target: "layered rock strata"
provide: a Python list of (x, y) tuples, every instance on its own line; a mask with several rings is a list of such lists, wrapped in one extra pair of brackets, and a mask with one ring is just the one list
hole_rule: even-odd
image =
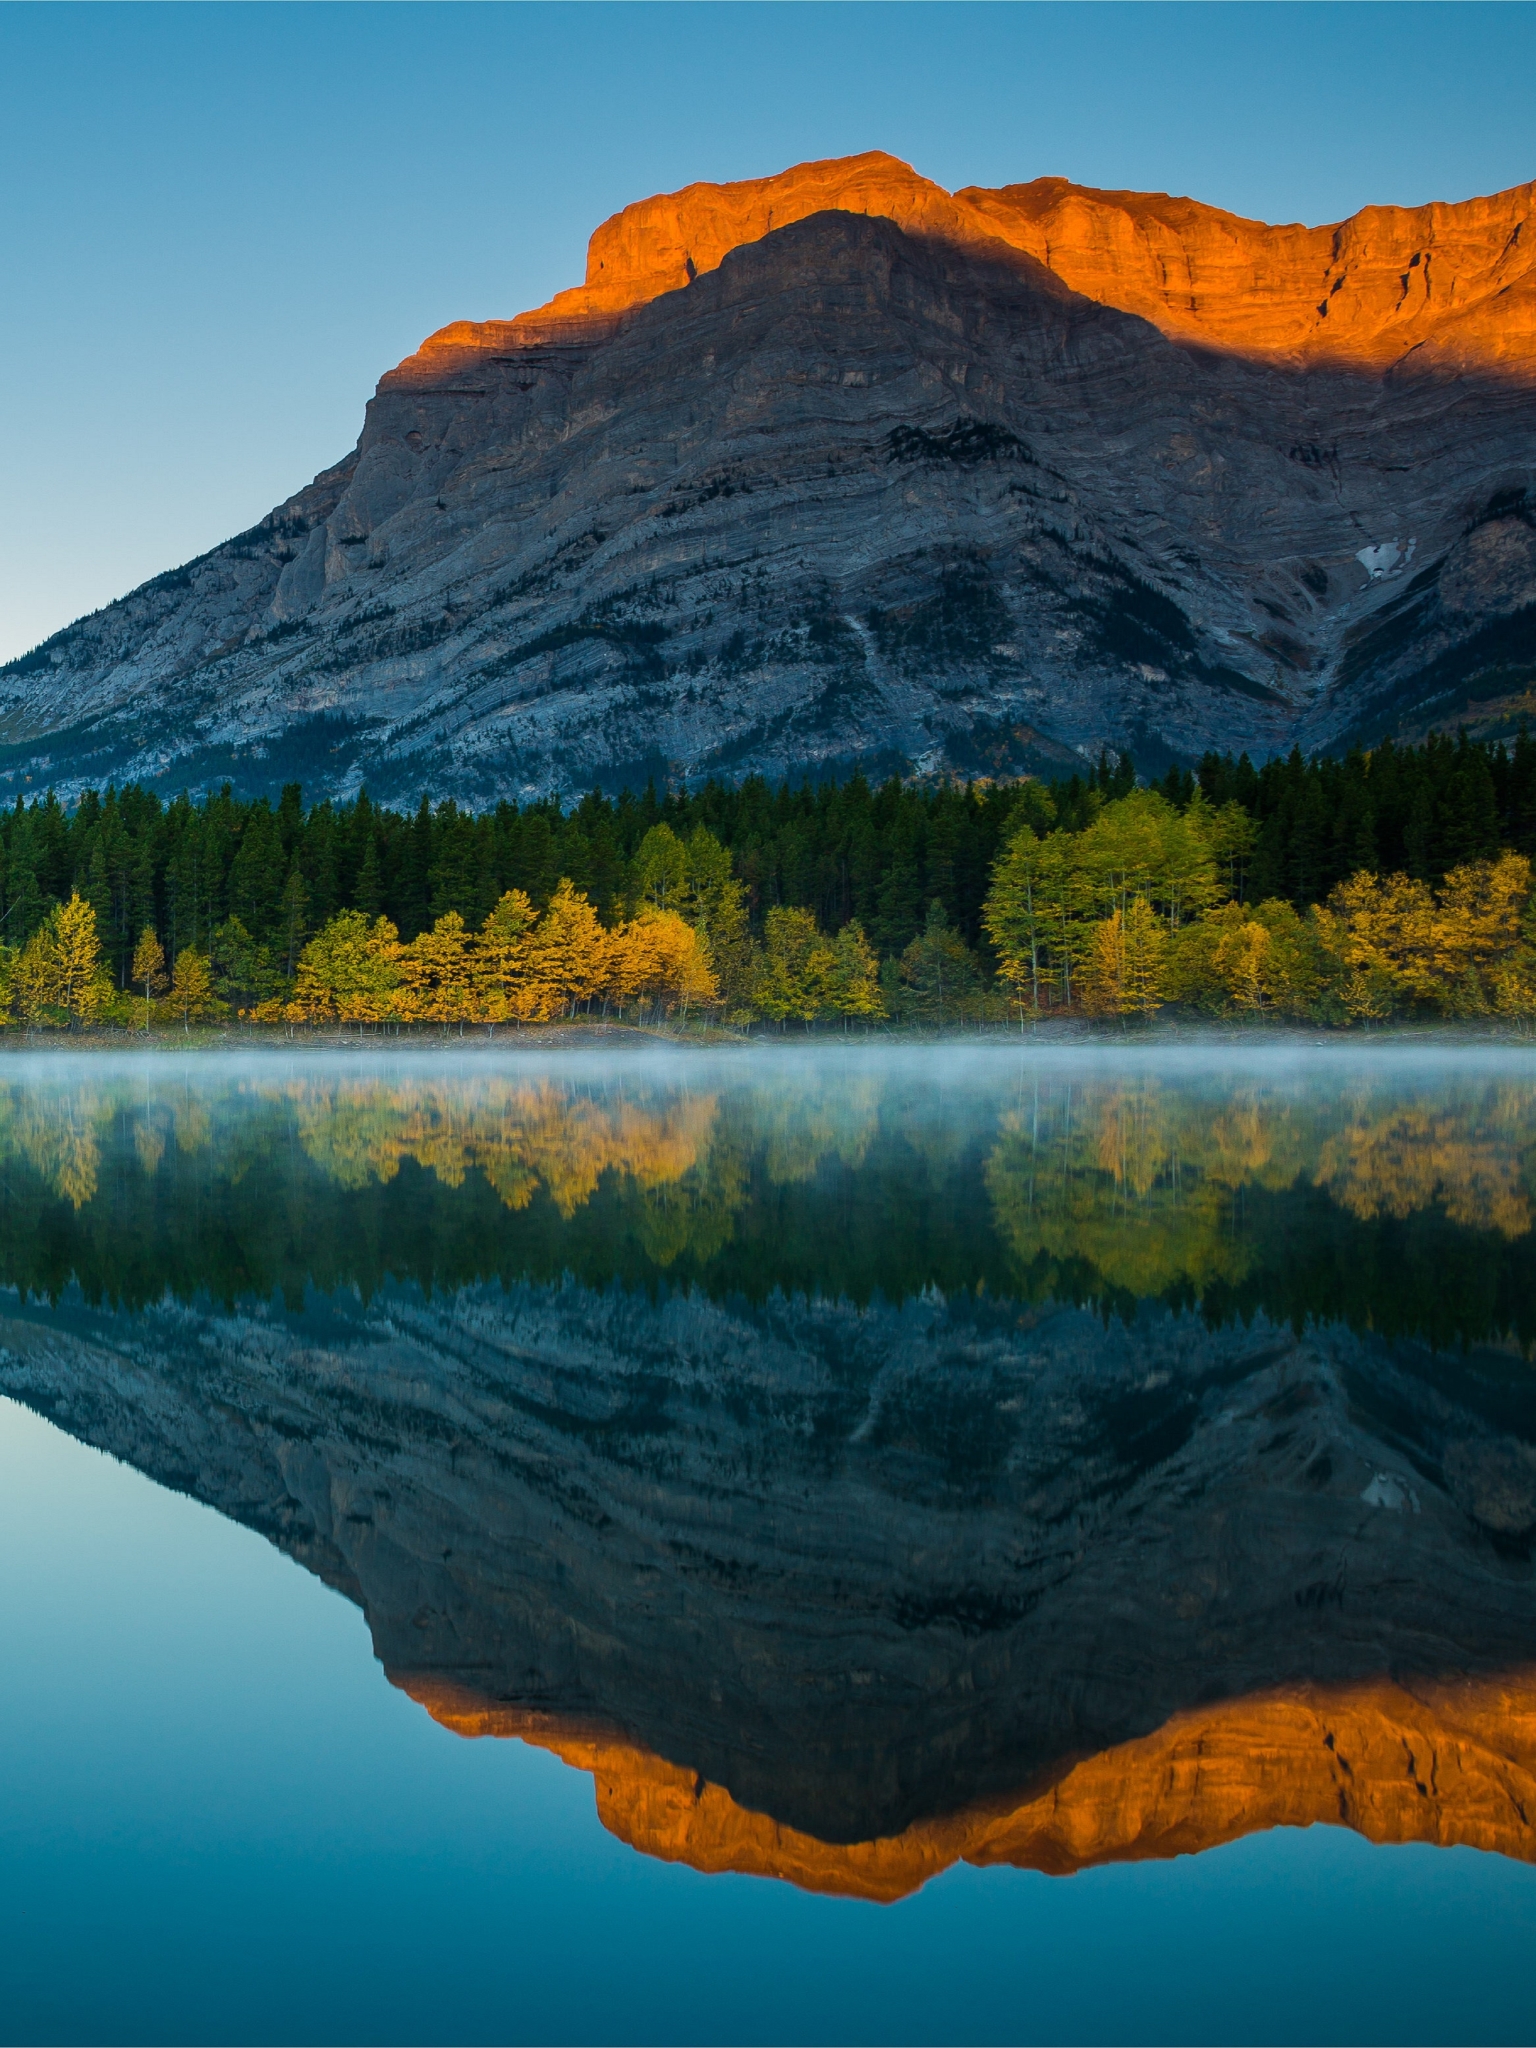
[(1529, 186), (1452, 206), (1374, 207), (1333, 228), (1264, 227), (1182, 199), (1084, 190), (1057, 180), (949, 195), (889, 157), (872, 155), (641, 201), (593, 235), (585, 284), (514, 320), (446, 326), (381, 382), (354, 453), (242, 536), (65, 631), (0, 674), (0, 786), (139, 775), (171, 785), (229, 775), (252, 787), (299, 775), (315, 790), (488, 798), (668, 779), (834, 769), (1016, 773), (1128, 744), (1148, 768), (1214, 747), (1329, 746), (1467, 717), (1492, 729), (1515, 717), (1536, 674), (1536, 307)]
[(775, 1870), (798, 1881), (893, 1897), (957, 1856), (1062, 1869), (1121, 1856), (1173, 1853), (1261, 1826), (1330, 1819), (1384, 1840), (1462, 1841), (1523, 1856), (1532, 1853), (1531, 1539), (1536, 1532), (1536, 1395), (1503, 1355), (1448, 1360), (1327, 1330), (1305, 1337), (1165, 1315), (1106, 1325), (1091, 1313), (921, 1299), (899, 1309), (777, 1299), (760, 1309), (567, 1285), (318, 1303), (305, 1317), (166, 1306), (139, 1316), (15, 1305), (0, 1329), (0, 1392), (264, 1534), (363, 1607), (384, 1669), (451, 1727), (528, 1735), (595, 1772), (603, 1818), (636, 1845), (711, 1867)]

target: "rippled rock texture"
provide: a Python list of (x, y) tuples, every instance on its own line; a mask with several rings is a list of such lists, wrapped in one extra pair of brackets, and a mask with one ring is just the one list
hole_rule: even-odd
[(1077, 1311), (920, 1298), (899, 1308), (776, 1298), (762, 1308), (566, 1285), (316, 1302), (301, 1316), (164, 1306), (141, 1316), (14, 1306), (0, 1327), (0, 1386), (87, 1440), (263, 1533), (362, 1606), (388, 1674), (460, 1733), (522, 1734), (593, 1770), (607, 1825), (653, 1853), (892, 1898), (959, 1856), (1060, 1870), (1118, 1857), (1170, 1854), (1278, 1822), (1338, 1821), (1385, 1840), (1462, 1841), (1524, 1857), (1535, 1853), (1531, 1536), (1536, 1532), (1536, 1398), (1525, 1361), (1496, 1352), (1448, 1359), (1326, 1330), (1306, 1336), (1158, 1313), (1127, 1323)]
[(872, 155), (641, 201), (596, 231), (585, 284), (514, 320), (448, 325), (381, 381), (355, 452), (244, 535), (72, 627), (0, 674), (9, 748), (0, 773), (57, 781), (229, 773), (252, 785), (301, 774), (313, 787), (470, 798), (819, 766), (1010, 772), (1128, 743), (1148, 767), (1213, 745), (1269, 750), (1514, 715), (1536, 670), (1536, 337), (1531, 186), (1457, 205), (1370, 209), (1332, 228), (1264, 227), (1182, 199), (1084, 190), (1058, 180), (950, 195), (887, 156)]

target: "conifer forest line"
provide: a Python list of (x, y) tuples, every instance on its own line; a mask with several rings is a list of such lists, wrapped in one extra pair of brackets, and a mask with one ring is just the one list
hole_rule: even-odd
[(213, 1022), (490, 1025), (574, 1016), (789, 1021), (1001, 1022), (1056, 1011), (1145, 1016), (1166, 1006), (1343, 1024), (1411, 1014), (1526, 1017), (1536, 1008), (1536, 747), (1523, 731), (1511, 748), (1442, 738), (1335, 760), (1207, 758), (1144, 787), (1127, 757), (1054, 781), (929, 786), (862, 780), (772, 789), (759, 778), (686, 792), (502, 804), (479, 816), (424, 800), (413, 815), (356, 800), (305, 807), (297, 784), (273, 802), (219, 792), (167, 802), (139, 786), (88, 793), (70, 811), (51, 793), (0, 814), (0, 978), (8, 1023), (46, 1026)]

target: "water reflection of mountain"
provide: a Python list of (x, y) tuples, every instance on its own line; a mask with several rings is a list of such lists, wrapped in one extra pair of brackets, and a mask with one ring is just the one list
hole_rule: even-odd
[(1, 1331), (0, 1387), (147, 1472), (259, 1530), (364, 1607), (385, 1670), (451, 1727), (539, 1739), (595, 1773), (603, 1818), (637, 1845), (711, 1868), (758, 1868), (816, 1885), (893, 1897), (958, 1855), (1056, 1868), (1201, 1846), (1276, 1821), (1332, 1819), (1382, 1839), (1460, 1841), (1536, 1858), (1536, 1693), (1531, 1548), (1536, 1529), (1536, 1380), (1514, 1350), (1448, 1356), (1326, 1326), (1304, 1334), (1146, 1309), (1131, 1318), (930, 1293), (896, 1304), (626, 1291), (565, 1280), (426, 1297), (411, 1289), (229, 1313), (167, 1299), (141, 1313), (15, 1304)]

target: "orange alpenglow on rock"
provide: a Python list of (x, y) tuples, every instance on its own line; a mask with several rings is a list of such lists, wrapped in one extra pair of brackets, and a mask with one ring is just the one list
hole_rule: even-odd
[(888, 154), (869, 154), (799, 165), (772, 177), (726, 184), (700, 183), (634, 203), (602, 224), (590, 238), (585, 283), (510, 321), (454, 322), (433, 335), (384, 384), (433, 384), (484, 353), (594, 339), (629, 309), (687, 285), (734, 249), (819, 212), (839, 211), (890, 218), (908, 232), (972, 247), (996, 242), (1033, 257), (1076, 293), (1141, 317), (1171, 338), (1239, 355), (1384, 370), (1400, 363), (1527, 373), (1536, 362), (1536, 240), (1531, 224), (1536, 183), (1453, 204), (1367, 207), (1339, 225), (1270, 227), (1182, 197), (1086, 189), (1059, 178), (949, 193)]
[(606, 1730), (486, 1703), (467, 1691), (415, 1674), (390, 1677), (442, 1725), (463, 1736), (517, 1737), (593, 1774), (599, 1817), (610, 1832), (645, 1854), (702, 1870), (772, 1876), (813, 1891), (894, 1902), (958, 1861), (1064, 1875), (1100, 1864), (1161, 1859), (1207, 1849), (1271, 1827), (1347, 1826), (1374, 1843), (1468, 1846), (1536, 1863), (1536, 1669), (1502, 1677), (1278, 1690), (1181, 1713), (1151, 1735), (1078, 1761), (1042, 1792), (914, 1824), (897, 1837), (845, 1844), (826, 1843), (738, 1805), (726, 1791)]

